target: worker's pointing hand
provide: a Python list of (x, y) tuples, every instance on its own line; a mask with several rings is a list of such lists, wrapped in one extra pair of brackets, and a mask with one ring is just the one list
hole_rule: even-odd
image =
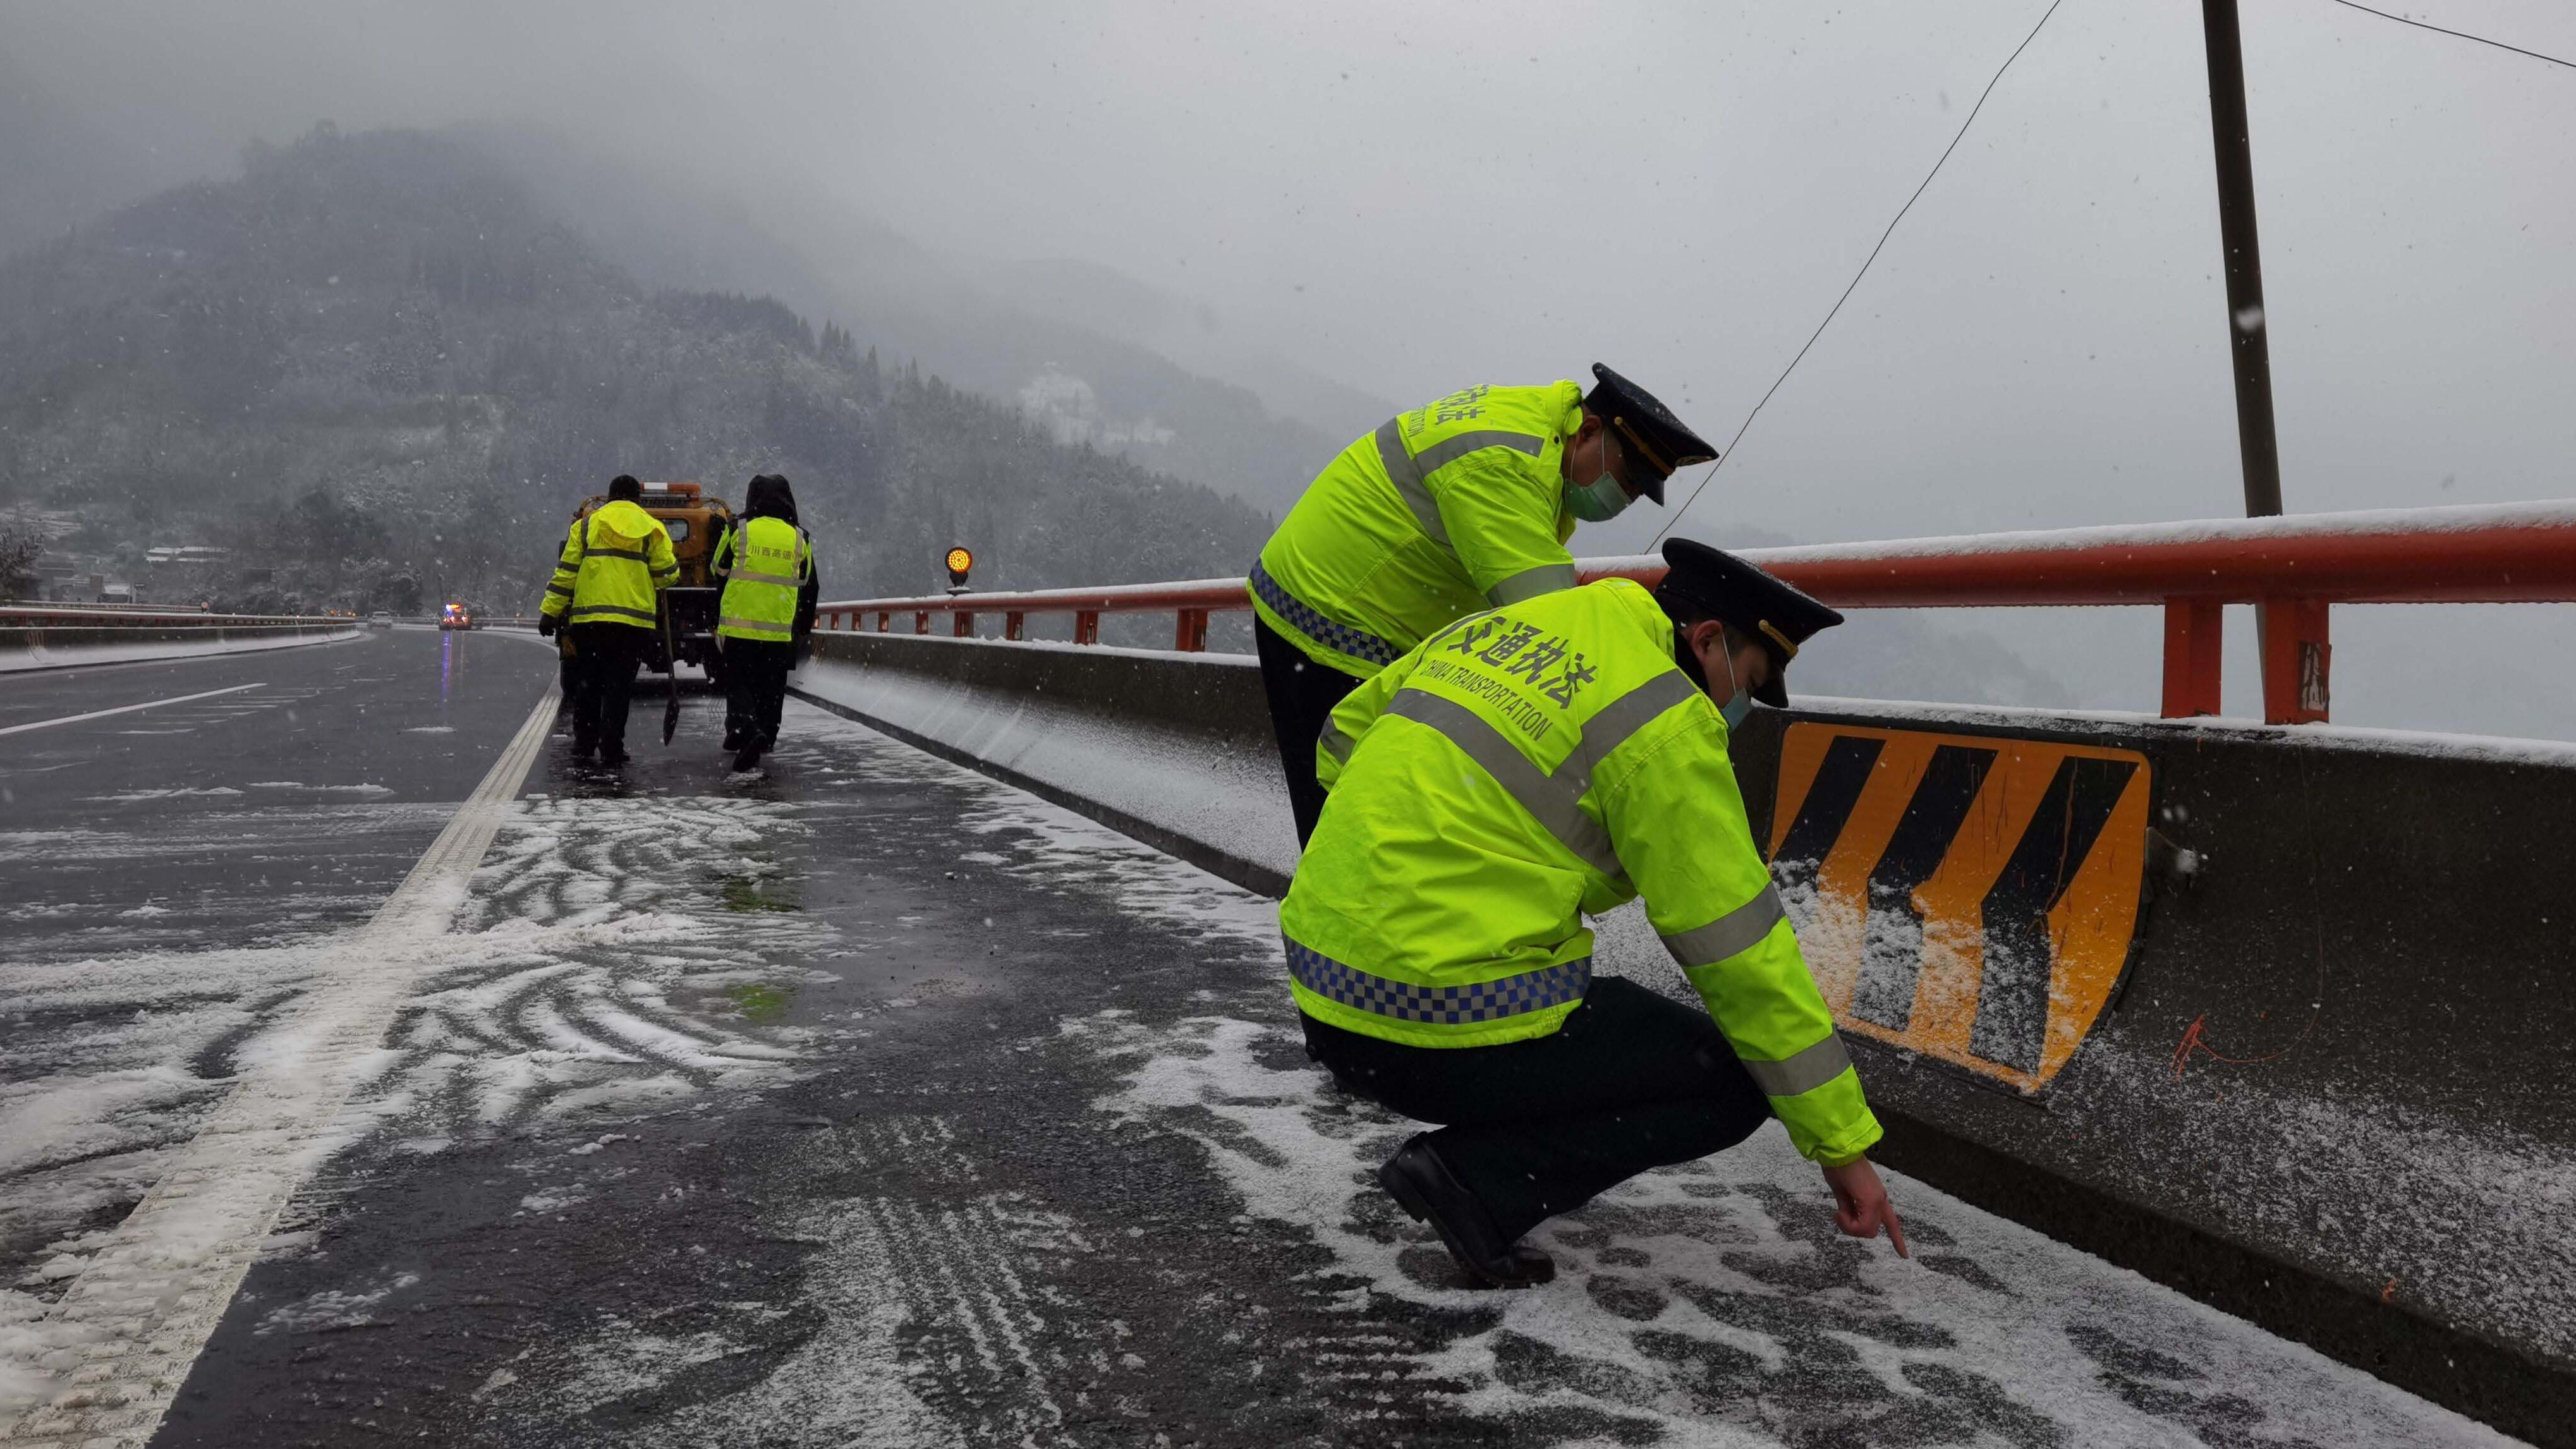
[(1883, 1227), (1900, 1257), (1910, 1257), (1900, 1219), (1873, 1167), (1865, 1157), (1844, 1165), (1823, 1167), (1823, 1175), (1836, 1200), (1835, 1220), (1839, 1229), (1847, 1235), (1864, 1239), (1877, 1237)]

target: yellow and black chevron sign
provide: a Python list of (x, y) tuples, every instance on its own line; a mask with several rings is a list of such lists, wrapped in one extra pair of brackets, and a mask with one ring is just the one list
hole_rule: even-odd
[(2097, 1019), (2126, 961), (2137, 923), (2148, 816), (2150, 763), (2133, 751), (2043, 742), (1804, 722), (1789, 724), (1782, 744), (1770, 846), (1775, 872), (1810, 968), (1842, 1028), (1953, 1063), (2027, 1092), (2044, 1086), (2071, 1057)]

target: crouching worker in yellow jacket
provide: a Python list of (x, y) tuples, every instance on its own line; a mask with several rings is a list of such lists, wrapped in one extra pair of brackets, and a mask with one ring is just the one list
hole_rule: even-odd
[[(1413, 1218), (1430, 1221), (1467, 1275), (1490, 1286), (1528, 1286), (1554, 1276), (1547, 1254), (1518, 1240), (1533, 1227), (1650, 1168), (1697, 1159), (1736, 1144), (1776, 1116), (1799, 1151), (1822, 1166), (1846, 1234), (1905, 1240), (1866, 1152), (1881, 1136), (1751, 834), (1728, 754), (1729, 731), (1755, 700), (1785, 706), (1785, 669), (1801, 643), (1842, 616), (1745, 562), (1691, 541), (1667, 542), (1668, 575), (1654, 592), (1617, 578), (1524, 600), (1449, 625), (1356, 689), (1334, 710), (1317, 746), (1326, 805), (1280, 912), (1292, 989), (1312, 1055), (1347, 1089), (1440, 1130), (1414, 1137), (1378, 1171), (1378, 1181)], [(1624, 979), (1591, 979), (1592, 934), (1581, 921), (1643, 894), (1653, 924), (1707, 1009), (1698, 1012)]]

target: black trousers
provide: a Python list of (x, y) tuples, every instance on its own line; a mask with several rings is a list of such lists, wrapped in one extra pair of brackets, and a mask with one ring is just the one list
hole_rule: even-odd
[(622, 756), (632, 688), (641, 662), (658, 647), (652, 630), (623, 624), (602, 622), (567, 625), (573, 648), (570, 666), (577, 687), (574, 700), (574, 739), (576, 751), (597, 746), (605, 755)]
[(1430, 1137), (1440, 1156), (1484, 1205), (1506, 1240), (1516, 1240), (1548, 1217), (1568, 1211), (1645, 1170), (1699, 1159), (1742, 1142), (1771, 1115), (1767, 1101), (1708, 1015), (1625, 979), (1601, 977), (1554, 1035), (1495, 1046), (1455, 1048), (1409, 1047), (1304, 1018), (1309, 1053), (1346, 1089), (1411, 1119), (1444, 1125)]
[(776, 744), (787, 684), (797, 647), (793, 642), (726, 638), (721, 642), (727, 703), (725, 734), (749, 742), (756, 739), (766, 748)]
[(555, 726), (557, 733), (573, 716), (581, 691), (579, 671), (575, 667), (571, 640), (568, 630), (559, 629), (555, 641), (559, 658), (558, 669), (559, 703)]
[(1316, 778), (1315, 753), (1318, 739), (1334, 708), (1363, 680), (1311, 660), (1297, 646), (1256, 618), (1254, 623), (1258, 660), (1282, 758), (1297, 834), (1301, 848), (1311, 837), (1326, 797)]

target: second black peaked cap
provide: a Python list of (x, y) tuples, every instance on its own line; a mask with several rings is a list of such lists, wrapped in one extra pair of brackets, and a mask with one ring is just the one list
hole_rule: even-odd
[(1804, 642), (1817, 633), (1844, 622), (1842, 614), (1747, 561), (1693, 540), (1673, 537), (1661, 546), (1668, 569), (1655, 594), (1671, 614), (1677, 605), (1693, 614), (1717, 619), (1763, 645), (1773, 664), (1770, 680), (1751, 693), (1764, 704), (1786, 708), (1785, 670)]
[(1715, 460), (1717, 450), (1677, 418), (1660, 400), (1601, 363), (1591, 366), (1598, 383), (1584, 399), (1586, 408), (1604, 419), (1630, 457), (1645, 462), (1649, 476), (1633, 480), (1643, 485), (1643, 491), (1659, 505), (1663, 503), (1663, 482), (1675, 469)]

